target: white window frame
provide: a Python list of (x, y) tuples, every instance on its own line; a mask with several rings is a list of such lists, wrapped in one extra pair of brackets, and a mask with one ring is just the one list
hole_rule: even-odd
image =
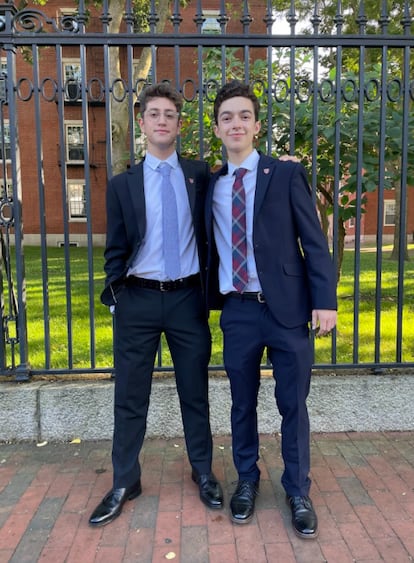
[[(87, 222), (86, 203), (86, 183), (84, 179), (67, 179), (67, 196), (68, 204), (69, 222)], [(79, 191), (82, 189), (84, 193), (74, 194), (73, 192), (77, 187)], [(76, 212), (76, 207), (79, 206), (79, 209), (83, 208), (83, 214), (80, 210), (77, 214)]]
[[(4, 137), (5, 141), (4, 146), (6, 154), (6, 158), (4, 160), (4, 156), (1, 152), (2, 148), (3, 148), (1, 144), (0, 145), (0, 161), (10, 162), (11, 160), (11, 150), (10, 131), (10, 127), (9, 120), (4, 120), (3, 123), (4, 131), (0, 132), (4, 134)], [(8, 142), (6, 142), (7, 137), (8, 138)]]
[(82, 81), (80, 59), (76, 58), (64, 58), (62, 61), (62, 71), (64, 83), (65, 95), (65, 101), (81, 101), (81, 79)]
[(56, 20), (58, 25), (58, 27), (63, 18), (64, 18), (68, 16), (75, 17), (78, 13), (78, 9), (74, 7), (61, 7), (63, 8), (58, 8), (56, 12)]
[[(66, 161), (69, 164), (83, 164), (85, 160), (85, 155), (84, 134), (83, 125), (82, 121), (65, 121), (65, 131)], [(70, 131), (71, 127), (72, 129), (78, 128), (82, 130), (79, 133), (79, 141), (77, 144)], [(82, 152), (77, 154), (81, 158), (77, 158), (73, 151), (80, 151)], [(75, 134), (75, 131), (72, 133)]]
[(7, 61), (5, 57), (0, 57), (0, 78), (1, 76), (0, 85), (0, 99), (4, 100), (6, 96), (6, 83), (5, 83), (7, 75)]
[[(384, 200), (384, 220), (383, 222), (384, 226), (390, 226), (395, 227), (396, 204), (395, 200), (390, 199), (388, 200)], [(393, 222), (390, 222), (389, 217), (393, 215)]]

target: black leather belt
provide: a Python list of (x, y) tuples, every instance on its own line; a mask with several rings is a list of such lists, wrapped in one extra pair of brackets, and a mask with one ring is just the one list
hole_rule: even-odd
[(253, 300), (258, 302), (261, 303), (265, 303), (266, 301), (264, 296), (262, 292), (245, 292), (243, 293), (235, 292), (236, 291), (227, 293), (225, 297), (228, 297), (237, 298), (241, 300), (245, 299), (249, 300)]
[(132, 285), (144, 288), (157, 290), (162, 292), (166, 292), (181, 289), (200, 286), (200, 278), (199, 274), (195, 274), (188, 277), (175, 280), (171, 281), (162, 281), (136, 277), (137, 276), (129, 276), (126, 281), (127, 285)]

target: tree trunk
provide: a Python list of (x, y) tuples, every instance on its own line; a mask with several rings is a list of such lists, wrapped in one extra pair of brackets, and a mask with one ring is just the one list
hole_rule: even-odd
[[(129, 97), (127, 94), (121, 102), (116, 100), (123, 97), (123, 86), (118, 82), (114, 84), (114, 80), (121, 78), (120, 47), (115, 46), (109, 48), (109, 82), (113, 89), (114, 95), (111, 95), (111, 99), (112, 163), (112, 173), (115, 175), (125, 170), (129, 159), (128, 135), (129, 133)], [(123, 20), (125, 5), (124, 0), (109, 0), (109, 11), (112, 17), (109, 28), (110, 33), (119, 33)], [(144, 47), (133, 78), (133, 84), (138, 79), (146, 79), (151, 66), (151, 47)], [(156, 27), (158, 33), (163, 31), (168, 16), (169, 4), (169, 0), (159, 0), (158, 5), (158, 12), (159, 20)]]
[(346, 231), (344, 222), (342, 219), (338, 219), (338, 244), (337, 267), (337, 284), (339, 283), (344, 255), (345, 241)]
[[(401, 206), (401, 186), (398, 184), (395, 188), (395, 222), (393, 242), (393, 248), (390, 256), (390, 260), (399, 261), (399, 254), (400, 245), (399, 247), (400, 236), (402, 236), (404, 240), (404, 251), (403, 249), (404, 256), (404, 260), (408, 262), (409, 258), (407, 240), (407, 233), (401, 233), (401, 218), (400, 214)], [(405, 216), (405, 224), (407, 224), (406, 220), (407, 218)], [(407, 214), (407, 204), (405, 208)]]
[[(339, 283), (342, 266), (343, 259), (344, 255), (345, 239), (346, 232), (345, 225), (342, 219), (338, 219), (338, 243), (337, 266), (337, 282)], [(322, 229), (328, 241), (329, 239), (329, 222), (327, 210), (328, 210), (329, 202), (324, 205), (318, 197), (317, 200), (317, 205)], [(326, 191), (325, 194), (326, 197)]]

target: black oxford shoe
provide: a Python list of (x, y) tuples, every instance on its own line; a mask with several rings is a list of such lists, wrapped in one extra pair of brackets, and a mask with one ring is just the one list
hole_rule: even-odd
[(291, 509), (292, 515), (292, 523), (296, 535), (304, 539), (313, 539), (317, 537), (318, 533), (318, 525), (317, 516), (313, 507), (311, 500), (308, 496), (287, 496), (287, 502)]
[(221, 486), (212, 472), (205, 474), (199, 474), (193, 470), (192, 473), (192, 480), (199, 486), (199, 495), (201, 500), (208, 508), (215, 509), (221, 509), (223, 506), (223, 494)]
[(114, 488), (109, 491), (102, 501), (93, 512), (89, 520), (89, 524), (92, 526), (102, 526), (111, 522), (120, 515), (124, 504), (128, 500), (132, 500), (141, 494), (142, 491), (140, 479), (135, 484), (128, 488)]
[(252, 482), (252, 481), (239, 480), (235, 491), (232, 496), (230, 504), (231, 512), (231, 519), (234, 523), (241, 524), (246, 524), (251, 521), (254, 514), (255, 503), (255, 499), (258, 494), (259, 488), (259, 481)]

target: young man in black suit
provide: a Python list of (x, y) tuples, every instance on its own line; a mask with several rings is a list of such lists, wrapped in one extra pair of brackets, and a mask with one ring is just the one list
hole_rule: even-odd
[(306, 404), (309, 389), (313, 357), (308, 322), (320, 336), (329, 333), (336, 324), (336, 287), (335, 272), (326, 240), (321, 229), (303, 166), (296, 162), (284, 162), (258, 153), (254, 148), (254, 137), (260, 132), (259, 101), (248, 85), (235, 81), (222, 87), (217, 96), (214, 107), (215, 133), (225, 146), (229, 162), (212, 177), (206, 201), (206, 220), (209, 243), (209, 286), (213, 295), (218, 285), (222, 303), (221, 325), (224, 336), (224, 364), (231, 384), (232, 404), (231, 416), (233, 456), (239, 479), (231, 501), (231, 520), (239, 525), (249, 522), (254, 514), (255, 498), (258, 493), (260, 473), (258, 466), (259, 446), (256, 408), (260, 379), (260, 363), (266, 348), (273, 367), (276, 403), (282, 418), (281, 432), (284, 467), (282, 482), (292, 514), (293, 529), (302, 538), (314, 538), (317, 534), (317, 517), (309, 497), (310, 443), (309, 419)]
[[(192, 478), (198, 485), (201, 500), (210, 508), (221, 508), (223, 501), (222, 490), (211, 470), (212, 458), (212, 439), (209, 418), (208, 387), (208, 366), (211, 350), (211, 341), (204, 296), (205, 283), (206, 243), (204, 216), (205, 195), (210, 175), (209, 164), (199, 161), (183, 159), (176, 152), (175, 143), (181, 127), (182, 100), (180, 95), (165, 82), (146, 88), (141, 99), (139, 124), (148, 141), (145, 160), (109, 181), (107, 189), (107, 237), (105, 253), (106, 282), (102, 297), (103, 304), (114, 307), (115, 322), (114, 349), (115, 375), (114, 428), (112, 453), (113, 473), (113, 487), (94, 511), (89, 520), (90, 526), (106, 525), (119, 515), (125, 502), (141, 494), (141, 469), (138, 458), (144, 439), (154, 363), (160, 337), (164, 332), (172, 355), (189, 460), (192, 467)], [(169, 201), (164, 210), (164, 193)]]

